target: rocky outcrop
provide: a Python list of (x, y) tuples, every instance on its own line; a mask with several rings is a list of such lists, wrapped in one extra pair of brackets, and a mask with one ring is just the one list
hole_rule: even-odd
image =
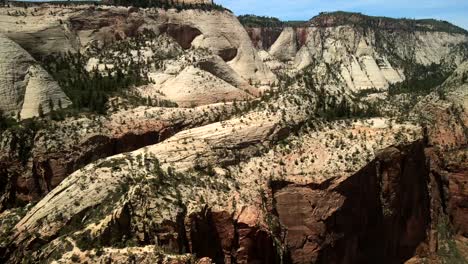
[(284, 28), (248, 28), (247, 26), (246, 30), (248, 33), (255, 48), (260, 49), (269, 50), (270, 48), (275, 42), (281, 34)]
[(21, 20), (17, 16), (7, 15), (9, 11), (12, 13), (25, 9), (22, 7), (12, 9), (2, 9), (0, 13), (2, 17), (2, 24), (0, 28), (0, 32), (18, 44), (36, 58), (53, 53), (57, 53), (76, 52), (79, 48), (79, 40), (67, 24), (62, 23), (62, 18), (69, 16), (66, 11), (62, 12), (61, 11), (49, 13), (50, 10), (39, 8), (39, 14), (30, 12), (26, 19), (31, 21), (26, 22)]
[[(18, 17), (10, 16), (5, 12), (0, 13), (1, 17), (6, 17), (8, 22), (1, 24), (0, 32), (15, 32), (11, 37), (32, 53), (42, 56), (65, 51), (84, 49), (92, 42), (96, 41), (100, 45), (133, 36), (138, 32), (149, 29), (159, 34), (164, 33), (174, 37), (183, 48), (195, 47), (209, 49), (222, 58), (244, 79), (266, 84), (274, 82), (276, 78), (260, 59), (247, 34), (235, 16), (227, 11), (205, 11), (192, 9), (180, 11), (173, 9), (166, 10), (158, 9), (141, 9), (105, 6), (97, 9), (92, 6), (81, 6), (62, 8), (44, 5), (37, 8), (37, 12), (33, 15), (23, 17), (25, 24), (38, 24), (34, 27), (30, 27), (26, 32), (10, 25), (20, 21)], [(30, 45), (29, 40), (23, 42), (19, 41), (30, 35), (32, 30), (44, 45), (38, 46)], [(51, 39), (38, 33), (51, 28), (56, 28), (62, 36)], [(58, 45), (57, 42), (63, 42), (68, 43)], [(73, 31), (73, 36), (68, 35)]]
[[(403, 70), (405, 61), (414, 61), (422, 65), (439, 64), (444, 64), (448, 67), (461, 62), (467, 55), (459, 52), (456, 59), (452, 57), (452, 52), (458, 44), (467, 43), (468, 39), (467, 35), (442, 32), (396, 32), (378, 31), (371, 29), (364, 29), (347, 25), (333, 27), (311, 27), (300, 33), (297, 28), (295, 35), (303, 34), (305, 40), (304, 45), (298, 47), (299, 52), (293, 56), (288, 56), (290, 60), (294, 60), (296, 68), (302, 69), (310, 65), (315, 61), (322, 61), (334, 67), (334, 72), (340, 76), (350, 90), (355, 91), (370, 89), (385, 90), (390, 84), (402, 81), (405, 77)], [(282, 47), (277, 49), (289, 50), (290, 44), (282, 44), (279, 38), (276, 44)], [(286, 58), (281, 57), (276, 57), (281, 60)], [(297, 36), (295, 41), (299, 43)]]
[[(66, 239), (75, 241), (81, 251), (101, 246), (113, 248), (119, 240), (142, 245), (154, 245), (177, 254), (189, 252), (199, 257), (208, 257), (220, 263), (251, 263), (255, 261), (266, 263), (277, 263), (288, 258), (277, 220), (264, 212), (272, 209), (274, 203), (267, 197), (263, 198), (254, 190), (244, 187), (256, 182), (266, 183), (267, 179), (258, 174), (259, 178), (245, 177), (238, 174), (235, 179), (222, 167), (235, 166), (247, 157), (259, 155), (262, 145), (267, 146), (284, 138), (288, 131), (282, 127), (280, 116), (270, 116), (270, 122), (261, 122), (265, 117), (257, 113), (181, 132), (163, 142), (135, 151), (94, 162), (69, 176), (45, 197), (18, 223), (5, 257), (13, 261), (36, 246), (43, 245), (45, 250), (31, 254), (38, 261), (69, 252), (68, 246), (60, 247), (55, 246), (64, 243), (64, 235), (57, 239), (57, 234), (68, 234)], [(219, 164), (220, 167), (209, 169), (211, 164)], [(83, 218), (88, 219), (85, 223), (75, 222)], [(234, 203), (231, 197), (239, 197)], [(249, 168), (244, 163), (241, 167)]]
[(59, 86), (49, 75), (27, 52), (14, 42), (0, 34), (0, 45), (1, 49), (0, 56), (0, 110), (21, 118), (25, 119), (37, 116), (42, 112), (43, 114), (51, 111), (50, 106), (52, 105), (66, 107), (72, 104)]
[(355, 174), (345, 179), (340, 178), (320, 185), (299, 185), (284, 183), (273, 183), (273, 193), (275, 208), (280, 222), (287, 232), (285, 242), (289, 248), (292, 263), (371, 263), (376, 261), (384, 263), (399, 263), (411, 257), (420, 243), (424, 241), (429, 224), (429, 200), (427, 188), (428, 173), (423, 144), (419, 142), (401, 149), (392, 147), (381, 152), (376, 159)]
[(447, 193), (448, 193), (447, 210), (448, 211), (454, 227), (456, 235), (457, 234), (468, 238), (468, 191), (466, 187), (468, 184), (468, 162), (467, 158), (468, 152), (465, 148), (465, 150), (456, 151), (445, 155), (445, 171), (443, 177), (448, 180)]
[(197, 36), (201, 35), (201, 32), (196, 28), (189, 27), (189, 26), (173, 24), (163, 24), (159, 30), (161, 33), (165, 33), (174, 38), (177, 42), (182, 48), (187, 49), (191, 47), (192, 42)]
[(431, 214), (430, 230), (426, 241), (418, 249), (420, 255), (407, 263), (445, 263), (446, 261), (463, 262), (463, 252), (467, 251), (464, 246), (466, 238), (466, 218), (467, 210), (466, 203), (468, 196), (465, 190), (468, 169), (466, 165), (467, 124), (466, 105), (468, 99), (466, 93), (466, 82), (462, 79), (467, 68), (464, 62), (447, 80), (438, 90), (422, 99), (412, 111), (426, 127), (426, 139), (429, 147), (424, 151), (428, 161), (429, 175), (429, 190)]
[(269, 53), (273, 56), (283, 61), (292, 60), (295, 56), (297, 52), (297, 37), (295, 29), (288, 27), (282, 30), (282, 32), (278, 38), (270, 48)]
[[(260, 29), (247, 28), (253, 43), (258, 48), (268, 49), (271, 56), (279, 61), (281, 66), (277, 66), (278, 63), (267, 63), (273, 70), (284, 69), (294, 72), (301, 71), (309, 66), (315, 69), (326, 67), (330, 69), (327, 74), (318, 69), (320, 78), (324, 79), (331, 75), (335, 79), (339, 80), (350, 91), (357, 93), (364, 90), (386, 91), (389, 85), (403, 81), (410, 72), (404, 72), (409, 64), (414, 63), (423, 65), (440, 64), (446, 69), (450, 70), (465, 61), (468, 55), (464, 47), (468, 41), (467, 32), (450, 24), (434, 21), (416, 21), (369, 17), (358, 14), (348, 14), (341, 16), (341, 12), (319, 15), (311, 20), (308, 27), (287, 28), (279, 28), (282, 34), (276, 35), (270, 28)], [(263, 41), (274, 40), (268, 48), (262, 46)], [(269, 32), (265, 38), (262, 32)], [(292, 66), (287, 62), (293, 62)]]
[(226, 101), (245, 100), (253, 97), (247, 93), (235, 87), (221, 79), (219, 79), (210, 73), (191, 66), (184, 69), (175, 77), (164, 82), (157, 90), (163, 92), (167, 98), (181, 106), (205, 105), (220, 102), (224, 100)]
[(235, 87), (254, 95), (257, 95), (258, 90), (254, 88), (245, 80), (241, 77), (231, 68), (225, 63), (217, 56), (209, 56), (211, 57), (203, 58), (199, 59), (195, 64), (195, 66), (205, 71), (210, 73)]
[(419, 122), (425, 124), (429, 145), (436, 146), (440, 149), (447, 151), (465, 147), (468, 143), (468, 83), (465, 76), (468, 76), (468, 63), (462, 63), (455, 71), (436, 91), (421, 99), (412, 110), (411, 117)]
[[(208, 123), (218, 120), (230, 115), (232, 108), (228, 105), (218, 105), (184, 110), (180, 109), (143, 108), (120, 112), (113, 115), (110, 120), (100, 118), (94, 119), (83, 119), (65, 124), (50, 124), (50, 126), (38, 131), (30, 138), (26, 139), (14, 134), (4, 133), (1, 144), (2, 152), (0, 159), (1, 191), (0, 210), (4, 210), (18, 203), (37, 201), (56, 187), (71, 173), (98, 159), (134, 150), (163, 141), (181, 130)], [(29, 156), (26, 160), (20, 155), (28, 155), (20, 152), (27, 148), (31, 143)], [(83, 127), (77, 131), (76, 127)]]
[(268, 230), (264, 230), (251, 220), (259, 220), (250, 214), (255, 213), (247, 209), (240, 214), (238, 219), (226, 211), (211, 212), (208, 208), (201, 212), (191, 216), (186, 220), (187, 236), (189, 244), (190, 252), (194, 252), (199, 257), (208, 257), (216, 263), (280, 263), (280, 257), (271, 235)]
[[(273, 122), (265, 124), (260, 130), (254, 123), (244, 124), (237, 118), (222, 124), (218, 123), (182, 132), (161, 143), (126, 154), (121, 154), (92, 164), (70, 175), (62, 183), (39, 202), (17, 226), (17, 233), (12, 236), (14, 244), (27, 251), (30, 246), (37, 245), (36, 230), (41, 237), (41, 241), (50, 242), (50, 247), (36, 257), (40, 259), (49, 254), (54, 248), (54, 239), (59, 232), (79, 232), (80, 241), (91, 239), (106, 246), (111, 246), (102, 240), (107, 236), (105, 231), (115, 223), (121, 223), (120, 219), (130, 218), (130, 227), (119, 228), (115, 235), (119, 240), (124, 234), (124, 230), (132, 230), (132, 238), (141, 243), (149, 243), (164, 247), (173, 252), (180, 252), (184, 247), (183, 232), (179, 232), (181, 215), (188, 215), (192, 228), (188, 229), (190, 239), (197, 242), (184, 248), (201, 257), (207, 255), (218, 260), (223, 258), (221, 252), (228, 254), (237, 243), (229, 242), (229, 236), (234, 236), (234, 224), (225, 213), (199, 213), (199, 199), (206, 199), (210, 204), (217, 203), (228, 205), (230, 192), (236, 192), (231, 179), (223, 177), (213, 178), (214, 182), (207, 186), (210, 175), (194, 174), (189, 170), (194, 167), (201, 170), (216, 160), (221, 164), (235, 164), (240, 156), (250, 153), (254, 144), (259, 142), (276, 140), (282, 130), (276, 127), (277, 123)], [(216, 239), (218, 233), (223, 234), (218, 247), (206, 247), (198, 241), (215, 242), (203, 239), (207, 236)], [(164, 166), (177, 163), (177, 172), (167, 168), (167, 173), (159, 168), (159, 160), (163, 161)], [(221, 147), (236, 150), (237, 155), (223, 152)], [(85, 217), (90, 220), (84, 226), (76, 222)], [(186, 145), (186, 153), (179, 150), (181, 145)], [(127, 155), (133, 155), (132, 162), (127, 162)], [(98, 246), (96, 244), (85, 244), (84, 247)], [(212, 151), (212, 146), (220, 148), (219, 151)], [(245, 249), (249, 255), (254, 249)], [(159, 211), (166, 207), (169, 211)], [(17, 257), (11, 256), (12, 261)], [(47, 222), (47, 227), (42, 225)], [(211, 223), (215, 223), (214, 229)], [(247, 255), (252, 258), (256, 256)]]
[[(465, 65), (430, 95), (414, 97), (419, 103), (396, 120), (376, 111), (364, 111), (376, 106), (355, 94), (370, 88), (384, 91), (387, 86), (404, 78), (400, 68), (405, 62), (419, 58), (418, 63), (440, 62), (457, 65), (464, 54), (451, 49), (465, 41), (464, 33), (439, 30), (397, 30), (384, 23), (382, 32), (369, 25), (325, 20), (307, 28), (285, 28), (268, 49), (257, 52), (232, 14), (218, 11), (146, 9), (84, 6), (48, 7), (49, 15), (22, 16), (28, 23), (47, 18), (60, 23), (53, 14), (57, 10), (64, 27), (69, 27), (81, 42), (78, 49), (90, 48), (87, 69), (108, 70), (118, 63), (154, 60), (147, 72), (150, 84), (132, 89), (130, 94), (151, 100), (175, 100), (182, 106), (204, 104), (193, 108), (168, 108), (120, 105), (124, 98), (111, 98), (109, 113), (104, 116), (82, 115), (60, 121), (25, 122), (3, 133), (0, 139), (0, 210), (0, 262), (63, 263), (78, 262), (211, 263), (400, 263), (441, 258), (464, 247), (466, 239), (466, 109)], [(93, 54), (95, 45), (103, 47), (104, 56)], [(278, 81), (264, 65), (274, 68), (281, 77)], [(8, 209), (31, 201), (38, 202), (23, 208)], [(430, 44), (414, 44), (419, 35)], [(122, 43), (132, 49), (122, 52), (117, 46)], [(375, 100), (385, 100), (385, 94), (381, 92)], [(270, 87), (275, 89), (254, 99)], [(435, 43), (435, 37), (447, 37), (442, 41)], [(430, 54), (437, 46), (441, 54)], [(113, 46), (107, 42), (123, 40)], [(230, 103), (216, 103), (224, 100), (234, 100)]]

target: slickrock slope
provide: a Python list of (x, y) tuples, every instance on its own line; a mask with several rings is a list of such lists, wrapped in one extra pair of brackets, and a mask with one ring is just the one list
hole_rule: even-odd
[[(144, 28), (170, 35), (184, 48), (196, 47), (209, 49), (222, 57), (243, 79), (266, 84), (274, 82), (276, 78), (260, 59), (247, 34), (234, 15), (226, 11), (214, 11), (188, 10), (178, 11), (174, 9), (165, 10), (159, 9), (140, 9), (104, 6), (97, 9), (91, 6), (70, 6), (65, 8), (43, 5), (33, 9), (24, 10), (20, 8), (0, 10), (0, 31), (16, 41), (32, 54), (45, 55), (56, 52), (76, 51), (87, 46), (91, 42), (95, 40), (100, 43), (133, 36)], [(52, 39), (47, 31), (53, 29), (59, 31), (60, 35)], [(32, 41), (31, 36), (35, 36), (44, 45), (36, 45), (37, 40)], [(26, 12), (27, 16), (15, 16), (16, 12)], [(34, 28), (21, 26), (25, 25), (35, 24)]]
[[(154, 83), (137, 88), (138, 92), (143, 96), (157, 97), (172, 101), (183, 107), (198, 105), (204, 105), (221, 102), (230, 101), (241, 101), (252, 98), (259, 95), (259, 89), (252, 86), (244, 79), (235, 72), (221, 57), (199, 50), (185, 52), (182, 55), (171, 60), (166, 60), (161, 69), (149, 72), (149, 76)], [(102, 68), (100, 64), (98, 67)]]
[[(76, 172), (66, 179), (31, 210), (17, 225), (17, 233), (13, 235), (16, 245), (25, 249), (37, 243), (33, 237), (39, 236), (41, 241), (51, 241), (46, 250), (36, 256), (41, 259), (57, 250), (61, 252), (70, 246), (57, 246), (73, 239), (77, 242), (80, 248), (90, 241), (104, 245), (108, 244), (107, 239), (122, 239), (122, 235), (138, 244), (155, 244), (164, 247), (171, 252), (191, 252), (200, 257), (207, 256), (219, 263), (237, 255), (240, 263), (249, 263), (255, 248), (244, 248), (235, 255), (235, 245), (248, 243), (242, 235), (237, 242), (233, 241), (236, 237), (234, 228), (229, 231), (229, 224), (242, 226), (238, 221), (244, 218), (243, 214), (248, 212), (257, 224), (244, 226), (251, 232), (259, 232), (253, 230), (263, 230), (266, 241), (273, 247), (273, 241), (276, 237), (269, 228), (268, 216), (262, 207), (271, 208), (262, 199), (265, 194), (261, 187), (268, 188), (268, 177), (247, 177), (237, 178), (237, 173), (230, 174), (230, 167), (235, 168), (239, 160), (261, 150), (261, 145), (267, 146), (278, 139), (283, 130), (279, 127), (274, 118), (258, 128), (256, 116), (252, 116), (252, 121), (242, 121), (236, 119), (182, 132), (167, 140), (156, 145), (127, 154), (120, 155), (99, 161)], [(218, 253), (216, 245), (205, 248), (198, 237), (210, 236), (218, 233), (220, 241)], [(65, 229), (65, 223), (83, 218), (89, 219), (85, 225), (72, 225)], [(53, 239), (58, 232), (69, 234), (68, 238)], [(385, 132), (387, 136), (391, 136), (392, 128), (374, 128)], [(341, 152), (335, 147), (331, 146), (330, 153)], [(287, 243), (296, 243), (294, 238), (288, 237)], [(357, 176), (352, 176), (354, 172), (350, 171), (344, 178)], [(162, 234), (158, 226), (166, 226)], [(133, 231), (126, 235), (122, 232), (129, 229)], [(260, 189), (252, 188), (252, 184), (257, 184)], [(115, 234), (118, 238), (113, 238), (106, 234)], [(260, 255), (261, 259), (268, 258), (268, 255)], [(284, 254), (276, 249), (276, 255)], [(211, 168), (211, 163), (220, 166)], [(254, 238), (254, 243), (259, 243), (258, 238)], [(244, 210), (251, 207), (254, 212)], [(243, 120), (250, 120), (247, 115)], [(273, 151), (281, 154), (282, 150)], [(390, 143), (384, 139), (383, 144)], [(239, 170), (246, 166), (240, 165)]]
[(215, 103), (219, 102), (223, 100), (229, 101), (238, 100), (243, 100), (251, 98), (250, 95), (222, 80), (216, 78), (211, 74), (194, 67), (188, 67), (181, 71), (176, 77), (165, 82), (159, 90), (166, 95), (166, 98), (168, 98), (182, 106), (189, 106), (193, 104), (197, 105)]
[(269, 53), (276, 58), (283, 61), (292, 60), (295, 56), (297, 52), (296, 33), (294, 29), (289, 27), (284, 29), (278, 38), (270, 48)]
[[(29, 137), (6, 132), (2, 136), (0, 162), (5, 170), (0, 171), (2, 178), (8, 179), (10, 185), (6, 186), (2, 191), (0, 203), (2, 209), (8, 208), (10, 203), (15, 200), (26, 202), (38, 200), (54, 188), (71, 173), (98, 159), (133, 150), (162, 141), (171, 136), (180, 130), (222, 120), (230, 116), (234, 111), (232, 105), (226, 104), (219, 104), (191, 109), (169, 109), (154, 107), (141, 107), (126, 111), (120, 111), (106, 118), (100, 117), (70, 119), (65, 122), (51, 122)], [(29, 156), (25, 161), (22, 152), (22, 148), (31, 147)]]
[(23, 49), (19, 45), (2, 35), (0, 35), (0, 110), (6, 112), (15, 116), (19, 116), (23, 119), (34, 117), (39, 115), (40, 107), (45, 114), (51, 111), (49, 101), (53, 102), (56, 106), (61, 105), (65, 107), (69, 106), (71, 103), (58, 85), (40, 65)]
[(22, 47), (34, 56), (50, 54), (52, 51), (61, 52), (76, 51), (79, 47), (79, 41), (73, 33), (71, 28), (62, 21), (71, 15), (68, 8), (51, 10), (47, 8), (34, 8), (27, 10), (22, 7), (12, 7), (10, 8), (0, 8), (1, 23), (0, 33), (4, 34)]

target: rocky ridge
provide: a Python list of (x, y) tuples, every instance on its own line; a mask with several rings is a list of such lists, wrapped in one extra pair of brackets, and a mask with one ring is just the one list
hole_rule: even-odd
[[(440, 64), (445, 67), (454, 68), (466, 59), (466, 50), (467, 34), (464, 30), (438, 21), (398, 20), (369, 17), (358, 14), (349, 13), (340, 17), (341, 12), (335, 13), (325, 13), (313, 18), (307, 27), (302, 26), (280, 28), (281, 34), (267, 33), (265, 39), (272, 44), (263, 47), (272, 56), (267, 59), (266, 63), (279, 70), (284, 68), (288, 71), (299, 71), (309, 67), (316, 67), (326, 63), (331, 70), (332, 74), (338, 76), (348, 89), (356, 93), (368, 90), (387, 91), (389, 85), (403, 81), (409, 73), (407, 67), (409, 63), (425, 65)], [(254, 44), (263, 43), (256, 30), (247, 29)], [(288, 52), (278, 53), (281, 49)], [(271, 36), (275, 41), (270, 41)]]

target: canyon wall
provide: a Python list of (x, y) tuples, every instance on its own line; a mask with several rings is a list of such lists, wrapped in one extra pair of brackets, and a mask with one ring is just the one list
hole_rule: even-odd
[(307, 26), (296, 27), (260, 28), (246, 28), (255, 47), (266, 50), (270, 55), (265, 61), (278, 60), (280, 65), (276, 62), (270, 64), (278, 70), (285, 69), (292, 71), (300, 71), (309, 67), (329, 67), (333, 73), (327, 73), (337, 77), (351, 91), (357, 93), (368, 90), (386, 91), (390, 85), (400, 82), (406, 79), (409, 64), (418, 64), (422, 65), (441, 64), (447, 71), (452, 71), (466, 59), (468, 55), (466, 45), (468, 38), (467, 32), (454, 26), (446, 28), (435, 22), (387, 19), (382, 19), (357, 15), (348, 19), (337, 20), (338, 14), (320, 15), (310, 20)]

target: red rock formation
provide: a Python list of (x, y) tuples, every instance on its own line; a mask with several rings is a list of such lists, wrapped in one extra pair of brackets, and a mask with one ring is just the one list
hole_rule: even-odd
[(0, 182), (0, 190), (2, 194), (0, 205), (0, 211), (9, 208), (18, 202), (25, 203), (32, 201), (36, 201), (41, 198), (57, 186), (64, 179), (73, 172), (96, 160), (118, 154), (135, 150), (145, 146), (155, 144), (169, 137), (182, 129), (178, 124), (164, 124), (157, 120), (152, 123), (148, 123), (137, 126), (141, 129), (133, 130), (131, 126), (119, 133), (115, 133), (111, 135), (96, 135), (79, 144), (68, 147), (65, 146), (59, 150), (54, 152), (42, 151), (40, 149), (34, 149), (31, 154), (31, 159), (24, 164), (12, 153), (6, 153), (0, 157), (0, 175), (2, 179), (10, 179), (4, 184)]
[(307, 40), (308, 33), (306, 28), (297, 28), (296, 31), (298, 47), (301, 47), (306, 44)]
[(468, 184), (468, 163), (466, 150), (438, 153), (436, 149), (431, 148), (426, 150), (428, 158), (430, 156), (431, 175), (437, 183), (432, 193), (437, 195), (430, 195), (433, 199), (437, 198), (434, 204), (439, 204), (439, 208), (432, 208), (439, 214), (433, 216), (435, 230), (437, 222), (437, 216), (443, 215), (444, 213), (448, 214), (456, 234), (468, 237), (468, 191), (466, 187)]
[(399, 263), (412, 257), (417, 246), (425, 240), (429, 222), (429, 199), (427, 191), (427, 170), (423, 146), (420, 142), (403, 149), (390, 148), (380, 153), (376, 159), (360, 171), (345, 179), (337, 179), (330, 183), (319, 186), (305, 186), (290, 184), (273, 191), (276, 210), (281, 223), (287, 231), (285, 242), (289, 249), (292, 263)]
[(268, 50), (278, 38), (282, 32), (283, 28), (246, 28), (246, 30), (250, 37), (254, 46), (259, 49), (263, 49)]
[(464, 236), (464, 237), (468, 237), (468, 188), (467, 190), (468, 182), (468, 166), (462, 167), (454, 168), (454, 170), (448, 172), (449, 183), (449, 187), (448, 189), (450, 194), (448, 208), (449, 214), (457, 233)]
[(258, 225), (259, 217), (255, 210), (247, 210), (243, 212), (237, 220), (229, 213), (225, 211), (213, 211), (208, 208), (206, 208), (199, 213), (190, 215), (186, 220), (187, 236), (189, 248), (189, 252), (194, 253), (198, 258), (208, 257), (216, 263), (279, 263), (278, 254), (270, 233)]
[[(259, 49), (269, 50), (281, 34), (284, 28), (280, 27), (274, 28), (251, 28), (247, 27), (246, 30), (250, 37), (254, 46)], [(296, 32), (296, 40), (299, 48), (303, 46), (307, 41), (307, 28), (293, 28)]]

